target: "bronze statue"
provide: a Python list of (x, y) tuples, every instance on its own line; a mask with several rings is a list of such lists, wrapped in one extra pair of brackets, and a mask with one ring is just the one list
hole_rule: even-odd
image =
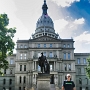
[(41, 57), (38, 58), (39, 65), (41, 68), (41, 72), (44, 73), (48, 73), (49, 75), (50, 71), (50, 67), (48, 62), (47, 61), (46, 56), (43, 55), (43, 51), (41, 54)]

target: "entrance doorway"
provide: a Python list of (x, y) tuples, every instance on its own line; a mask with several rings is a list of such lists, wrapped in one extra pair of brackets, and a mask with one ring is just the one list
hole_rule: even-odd
[(51, 77), (50, 84), (54, 84), (54, 74), (52, 74)]

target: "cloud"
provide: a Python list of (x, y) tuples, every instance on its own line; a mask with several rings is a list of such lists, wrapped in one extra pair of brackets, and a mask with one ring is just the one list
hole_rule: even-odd
[(59, 6), (66, 7), (67, 5), (67, 7), (71, 6), (72, 3), (76, 1), (77, 2), (81, 1), (79, 0), (51, 0), (53, 1)]
[[(74, 20), (71, 18), (67, 20), (66, 19), (62, 19), (56, 20), (54, 22), (55, 26), (55, 30), (60, 34), (61, 38), (69, 38), (73, 36), (74, 37), (78, 35), (76, 34), (80, 34), (82, 30), (81, 28), (82, 28), (85, 22), (85, 19), (83, 18), (76, 19)], [(79, 30), (78, 32), (76, 31)]]
[(64, 19), (58, 19), (60, 20), (55, 20), (54, 25), (55, 25), (55, 29), (58, 31), (59, 31), (66, 27), (66, 26), (69, 22)]
[[(84, 31), (82, 34), (74, 38), (75, 39), (75, 41), (84, 42), (85, 44), (89, 44), (90, 43), (90, 32), (89, 31)], [(85, 43), (86, 42), (86, 43)]]
[(74, 38), (75, 43), (74, 44), (75, 48), (75, 52), (81, 52), (86, 53), (90, 53), (90, 32), (89, 31), (85, 31), (78, 36)]
[(77, 19), (73, 22), (76, 24), (84, 24), (85, 20), (84, 18), (79, 18), (81, 19)]

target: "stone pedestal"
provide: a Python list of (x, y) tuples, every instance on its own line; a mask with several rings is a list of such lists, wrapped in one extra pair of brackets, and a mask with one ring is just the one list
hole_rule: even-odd
[(39, 73), (37, 76), (37, 90), (50, 90), (50, 81), (51, 75), (47, 74), (45, 74)]

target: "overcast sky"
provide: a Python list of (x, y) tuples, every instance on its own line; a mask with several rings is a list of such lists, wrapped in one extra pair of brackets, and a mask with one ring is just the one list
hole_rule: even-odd
[[(62, 39), (70, 39), (72, 37), (74, 39), (75, 43), (74, 42), (75, 52), (80, 53), (90, 52), (90, 0), (46, 0), (48, 7), (48, 14), (52, 19), (54, 23), (55, 32), (59, 34)], [(6, 13), (7, 15), (8, 13), (9, 21), (9, 27), (16, 27), (17, 29), (17, 33), (15, 34), (14, 41), (16, 42), (18, 38), (20, 40), (25, 39), (25, 40), (30, 38), (33, 32), (34, 34), (36, 27), (36, 23), (38, 19), (42, 14), (42, 9), (43, 1), (45, 0), (0, 0), (0, 14)]]

